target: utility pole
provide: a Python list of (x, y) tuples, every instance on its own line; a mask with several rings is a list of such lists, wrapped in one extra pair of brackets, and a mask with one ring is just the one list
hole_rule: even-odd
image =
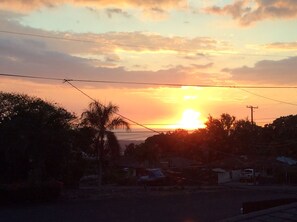
[[(253, 128), (254, 124), (253, 117), (254, 109), (258, 109), (258, 107), (259, 106), (255, 107), (251, 105), (246, 107), (249, 108), (251, 111), (251, 117), (252, 131), (255, 136), (254, 131), (254, 126)], [(256, 166), (254, 166), (253, 169), (253, 182), (255, 186), (256, 184), (256, 173), (255, 175)], [(254, 149), (255, 143), (254, 139), (253, 141), (252, 139), (250, 146), (253, 150)]]
[(258, 109), (258, 105), (257, 107), (251, 106), (247, 106), (247, 108), (251, 109), (251, 120), (252, 126), (254, 124), (253, 117), (254, 109)]

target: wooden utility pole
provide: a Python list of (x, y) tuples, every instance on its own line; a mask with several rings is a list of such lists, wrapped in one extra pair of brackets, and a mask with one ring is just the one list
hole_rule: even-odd
[[(252, 131), (254, 131), (254, 126), (253, 128), (254, 123), (253, 118), (254, 109), (258, 109), (258, 106), (255, 107), (250, 105), (251, 106), (247, 106), (247, 109), (248, 107), (251, 111), (251, 117)], [(255, 173), (256, 169), (256, 166), (254, 166), (253, 169), (253, 182), (255, 186), (256, 183), (256, 177)], [(252, 140), (251, 146), (254, 150), (254, 142), (256, 141)]]
[(247, 106), (247, 109), (248, 107), (251, 111), (251, 120), (252, 126), (254, 124), (253, 117), (254, 109), (258, 109), (258, 105), (257, 107), (251, 106)]

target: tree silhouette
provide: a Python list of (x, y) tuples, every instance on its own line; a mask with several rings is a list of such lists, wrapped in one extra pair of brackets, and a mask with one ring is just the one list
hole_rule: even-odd
[(232, 145), (231, 137), (232, 133), (234, 130), (235, 117), (225, 113), (221, 114), (221, 115), (219, 119), (214, 118), (211, 116), (209, 116), (208, 121), (204, 124), (206, 124), (207, 136), (208, 144), (210, 148), (216, 151), (230, 152)]
[(34, 97), (30, 97), (26, 95), (0, 92), (0, 164), (1, 180), (7, 182), (13, 182), (24, 181), (28, 179), (33, 180), (45, 180), (51, 178), (62, 179), (73, 151), (72, 136), (72, 122), (76, 117), (64, 109), (53, 104)]
[(98, 186), (100, 186), (102, 182), (103, 166), (107, 156), (109, 154), (114, 157), (119, 151), (118, 147), (117, 138), (111, 130), (118, 128), (125, 128), (126, 130), (130, 130), (129, 123), (120, 117), (115, 117), (115, 115), (119, 110), (118, 106), (114, 105), (110, 103), (106, 106), (101, 105), (98, 101), (94, 101), (89, 104), (88, 110), (82, 113), (81, 118), (81, 123), (86, 126), (94, 129), (95, 133), (93, 140), (93, 145), (96, 153), (97, 163), (98, 182)]

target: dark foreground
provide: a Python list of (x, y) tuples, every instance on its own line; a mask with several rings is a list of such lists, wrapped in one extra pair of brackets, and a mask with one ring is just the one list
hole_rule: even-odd
[(164, 192), (154, 191), (144, 192), (137, 195), (125, 194), (102, 197), (96, 200), (74, 200), (76, 201), (63, 200), (53, 203), (19, 205), (1, 206), (0, 213), (0, 222), (15, 222), (19, 221), (26, 222), (67, 222), (65, 221), (77, 222), (82, 221), (87, 222), (91, 222), (136, 221), (134, 222), (165, 221), (191, 222), (198, 221), (216, 221), (239, 215), (242, 202), (282, 198), (290, 198), (297, 197), (296, 193), (281, 191), (250, 190), (226, 188), (227, 189), (208, 190), (189, 192), (190, 191)]

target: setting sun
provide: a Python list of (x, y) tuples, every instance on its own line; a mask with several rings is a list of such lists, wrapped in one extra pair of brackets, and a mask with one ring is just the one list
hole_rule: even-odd
[(201, 115), (200, 112), (191, 109), (187, 109), (183, 112), (181, 120), (179, 122), (176, 126), (176, 127), (185, 129), (190, 130), (201, 128), (204, 128), (205, 126), (203, 122), (200, 118)]

